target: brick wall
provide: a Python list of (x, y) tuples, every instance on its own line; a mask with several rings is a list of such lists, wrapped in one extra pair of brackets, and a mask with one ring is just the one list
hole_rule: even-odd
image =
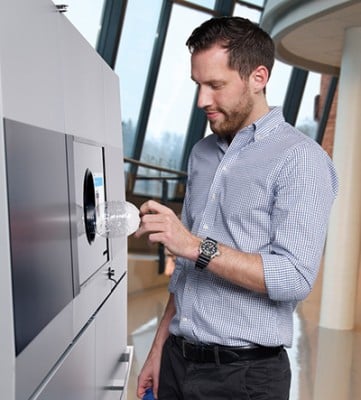
[[(334, 140), (335, 127), (338, 90), (336, 91), (331, 108), (323, 139), (322, 143), (322, 147), (326, 150), (328, 154), (332, 157)], [(328, 89), (332, 76), (328, 75), (322, 75), (321, 80), (320, 95), (318, 108), (316, 111), (316, 117), (319, 121), (322, 112)]]

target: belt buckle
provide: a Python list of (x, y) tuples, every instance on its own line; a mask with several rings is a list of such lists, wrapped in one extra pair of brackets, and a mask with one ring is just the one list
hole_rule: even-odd
[(203, 362), (204, 356), (204, 351), (203, 346), (195, 346), (183, 339), (181, 348), (183, 357), (187, 360), (195, 362)]

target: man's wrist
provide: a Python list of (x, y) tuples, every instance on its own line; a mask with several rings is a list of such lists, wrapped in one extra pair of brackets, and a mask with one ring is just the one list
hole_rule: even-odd
[(197, 237), (195, 237), (194, 245), (192, 245), (193, 250), (192, 251), (192, 257), (190, 259), (195, 262), (198, 259), (199, 255), (199, 249), (202, 242), (202, 239)]

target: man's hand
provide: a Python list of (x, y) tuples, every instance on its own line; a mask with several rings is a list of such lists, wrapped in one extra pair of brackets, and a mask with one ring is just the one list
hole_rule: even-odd
[(171, 209), (152, 200), (149, 200), (140, 207), (140, 213), (141, 221), (139, 229), (135, 232), (134, 237), (139, 238), (145, 234), (148, 234), (148, 240), (152, 243), (162, 243), (172, 254), (192, 260), (196, 260), (199, 254), (198, 250), (200, 242), (200, 239), (195, 236), (185, 228), (175, 213)]
[(142, 399), (147, 389), (150, 387), (152, 388), (155, 398), (157, 398), (159, 380), (160, 360), (160, 356), (154, 357), (150, 353), (138, 377), (137, 397)]

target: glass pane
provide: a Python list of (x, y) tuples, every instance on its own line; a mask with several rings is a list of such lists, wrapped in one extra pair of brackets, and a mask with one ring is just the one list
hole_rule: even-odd
[(258, 23), (260, 19), (261, 14), (260, 11), (244, 6), (245, 5), (236, 4), (235, 6), (233, 15), (245, 18), (247, 18), (252, 21), (256, 23)]
[(215, 0), (191, 0), (190, 2), (197, 5), (208, 8), (213, 9), (215, 4)]
[(277, 60), (276, 60), (272, 71), (271, 76), (266, 88), (266, 93), (268, 104), (271, 106), (282, 106), (286, 95), (288, 84), (292, 71), (292, 67)]
[(128, 2), (126, 11), (124, 24), (122, 29), (121, 40), (117, 56), (116, 64), (114, 70), (118, 74), (120, 82), (121, 107), (124, 150), (124, 155), (129, 157), (132, 153), (135, 137), (135, 131), (138, 121), (139, 114), (153, 46), (156, 36), (158, 22), (162, 1), (160, 0), (133, 0)]
[[(162, 166), (171, 169), (179, 169), (182, 157), (182, 151), (196, 88), (190, 77), (190, 55), (185, 43), (194, 28), (209, 18), (208, 14), (197, 11), (177, 5), (173, 5), (172, 13), (156, 87), (147, 128), (142, 154), (141, 161)], [(160, 193), (160, 182), (148, 182), (148, 194), (156, 195)], [(151, 171), (139, 169), (139, 174), (151, 174)], [(139, 183), (134, 190), (142, 192), (142, 188)]]
[[(77, 29), (94, 48), (96, 47), (97, 40), (101, 22), (103, 7), (104, 0), (69, 0), (65, 2), (68, 6), (66, 13), (64, 14)], [(64, 4), (64, 1), (60, 0), (57, 0), (53, 3), (57, 5)]]
[(296, 127), (306, 134), (314, 139), (316, 138), (318, 124), (315, 118), (315, 102), (316, 96), (320, 94), (321, 75), (317, 73), (309, 72), (299, 111), (296, 122)]

